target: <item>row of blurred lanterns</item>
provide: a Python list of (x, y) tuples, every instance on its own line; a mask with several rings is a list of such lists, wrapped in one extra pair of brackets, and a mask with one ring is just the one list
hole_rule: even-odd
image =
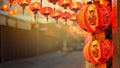
[[(64, 7), (62, 8), (67, 9), (68, 6), (70, 10), (74, 12), (72, 15), (71, 13), (67, 11), (63, 12), (60, 10), (56, 10), (55, 8), (53, 9), (49, 6), (43, 7), (42, 5), (42, 0), (41, 1), (41, 2), (35, 2), (31, 3), (31, 0), (8, 0), (9, 4), (10, 2), (10, 7), (11, 9), (12, 5), (17, 3), (19, 3), (17, 4), (21, 6), (23, 10), (23, 15), (24, 13), (24, 8), (25, 10), (26, 6), (29, 6), (30, 12), (31, 10), (34, 14), (34, 18), (36, 21), (36, 16), (39, 11), (40, 11), (40, 13), (46, 17), (48, 21), (48, 17), (49, 15), (56, 20), (56, 23), (59, 17), (60, 19), (60, 17), (66, 21), (68, 20), (66, 19), (70, 19), (72, 21), (76, 21), (77, 19), (77, 12), (82, 8), (84, 4), (81, 3), (76, 1), (73, 2), (72, 0), (46, 0), (49, 2), (53, 4), (54, 6), (57, 2), (59, 5), (59, 6)], [(19, 13), (19, 10), (18, 9), (14, 9), (7, 12), (9, 13), (7, 14), (11, 15)], [(7, 6), (9, 5), (4, 4), (1, 6), (2, 10), (7, 11), (9, 7)], [(100, 1), (103, 2), (103, 0)]]
[[(42, 4), (42, 0), (41, 0), (41, 4), (40, 2), (35, 2), (31, 3), (31, 0), (8, 0), (9, 4), (10, 2), (10, 7), (11, 9), (12, 5), (17, 3), (19, 3), (17, 4), (21, 6), (23, 10), (23, 14), (24, 14), (24, 10), (26, 6), (29, 6), (29, 8), (34, 14), (34, 18), (36, 21), (36, 16), (39, 11), (40, 11), (40, 13), (46, 17), (48, 21), (48, 17), (49, 15), (56, 20), (56, 23), (59, 17), (60, 19), (60, 17), (66, 21), (67, 21), (68, 18), (70, 18), (70, 20), (75, 21), (76, 19), (76, 15), (78, 14), (74, 14), (78, 12), (83, 5), (84, 4), (82, 4), (79, 2), (72, 2), (72, 0), (48, 0), (48, 2), (53, 3), (54, 6), (57, 2), (61, 7), (64, 7), (62, 8), (67, 9), (67, 7), (70, 7), (68, 8), (74, 12), (73, 16), (70, 12), (67, 11), (63, 12), (60, 10), (56, 10), (55, 8), (53, 9), (49, 6), (43, 7)], [(12, 10), (8, 11), (9, 15), (11, 15), (19, 13), (19, 10), (17, 9)], [(1, 6), (2, 10), (7, 11), (9, 7), (7, 6), (9, 5), (4, 4)]]

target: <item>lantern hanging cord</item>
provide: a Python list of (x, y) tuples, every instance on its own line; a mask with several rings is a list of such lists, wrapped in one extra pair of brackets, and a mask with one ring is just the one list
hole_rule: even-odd
[(92, 38), (93, 41), (96, 40), (96, 33), (94, 33), (96, 32), (92, 33), (93, 39)]

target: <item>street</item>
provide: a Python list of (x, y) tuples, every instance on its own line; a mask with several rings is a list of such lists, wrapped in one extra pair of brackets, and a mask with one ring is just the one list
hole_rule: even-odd
[(35, 57), (29, 58), (18, 60), (16, 60), (0, 64), (0, 68), (85, 68), (85, 61), (82, 54), (82, 51), (78, 51), (68, 52), (69, 53), (65, 52), (61, 52), (59, 51), (57, 52), (51, 53)]

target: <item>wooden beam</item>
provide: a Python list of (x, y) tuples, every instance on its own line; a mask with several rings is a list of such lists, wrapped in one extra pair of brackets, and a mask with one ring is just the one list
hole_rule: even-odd
[[(112, 0), (112, 18), (113, 16), (112, 21), (112, 38), (114, 47), (113, 58), (112, 60), (113, 66), (112, 68), (120, 68), (120, 64), (119, 66), (120, 62), (120, 37), (119, 39), (120, 36), (118, 35), (120, 32), (120, 22), (119, 24), (120, 20), (120, 11), (119, 13), (120, 9), (118, 9), (118, 6), (120, 8), (120, 6), (118, 2), (120, 1), (118, 0)], [(118, 4), (118, 5), (117, 6), (117, 4)]]

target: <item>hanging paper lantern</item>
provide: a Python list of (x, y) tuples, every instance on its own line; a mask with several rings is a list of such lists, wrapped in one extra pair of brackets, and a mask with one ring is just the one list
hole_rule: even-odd
[(53, 9), (50, 7), (43, 7), (40, 11), (40, 13), (46, 17), (47, 19), (48, 22), (48, 17), (51, 13), (52, 11), (53, 13)]
[(1, 7), (1, 8), (3, 11), (7, 11), (8, 9), (8, 5), (7, 4), (3, 4)]
[(13, 10), (9, 10), (8, 13), (11, 17), (14, 13), (14, 11)]
[(26, 6), (28, 6), (31, 2), (31, 0), (18, 0), (18, 4), (22, 7), (23, 11), (23, 15), (24, 14), (24, 10)]
[(58, 23), (58, 18), (62, 17), (61, 16), (61, 13), (63, 13), (59, 10), (54, 10), (51, 14), (50, 16), (56, 20), (56, 23)]
[(88, 4), (86, 5), (82, 8), (81, 9), (79, 13), (78, 14), (78, 22), (81, 28), (87, 31), (92, 33), (97, 32), (98, 32), (107, 28), (111, 23), (111, 17), (110, 12), (107, 7), (104, 6), (100, 4)]
[(12, 6), (12, 4), (14, 4), (18, 1), (16, 0), (8, 0), (8, 1), (10, 4), (10, 9)]
[(54, 4), (54, 5), (60, 0), (49, 0), (47, 1)]
[(72, 14), (69, 18), (70, 20), (74, 22), (77, 21), (77, 14)]
[(39, 2), (35, 2), (29, 5), (31, 6), (29, 6), (30, 10), (34, 13), (34, 18), (36, 21), (36, 17), (38, 10), (39, 12), (42, 7), (42, 6)]
[(71, 10), (75, 12), (76, 13), (81, 9), (83, 5), (79, 2), (71, 2), (69, 8)]
[(17, 9), (13, 9), (14, 14), (18, 14), (19, 12), (19, 10)]
[(64, 11), (61, 15), (61, 18), (65, 20), (65, 22), (67, 22), (67, 18), (68, 20), (71, 15), (70, 13), (65, 11), (65, 13)]
[(113, 47), (111, 41), (109, 40), (104, 40), (100, 41), (94, 40), (95, 41), (89, 42), (87, 43), (84, 48), (83, 51), (84, 58), (88, 61), (94, 64), (100, 64), (104, 63), (109, 60), (109, 59), (112, 55), (113, 51)]
[(70, 4), (72, 1), (73, 0), (59, 0), (58, 3), (59, 5), (65, 9), (67, 9), (67, 8)]

